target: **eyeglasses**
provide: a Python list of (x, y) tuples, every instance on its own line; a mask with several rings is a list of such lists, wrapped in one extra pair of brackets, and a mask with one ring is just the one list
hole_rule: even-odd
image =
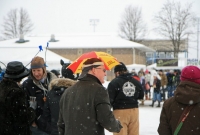
[(102, 69), (102, 70), (105, 74), (106, 70), (107, 69), (98, 68), (94, 68), (97, 69)]

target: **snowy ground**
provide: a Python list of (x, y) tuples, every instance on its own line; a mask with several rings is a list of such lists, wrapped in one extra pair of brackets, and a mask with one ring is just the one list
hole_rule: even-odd
[[(139, 107), (139, 113), (140, 117), (139, 115), (140, 125), (140, 135), (158, 135), (157, 130), (159, 124), (159, 120), (161, 109), (161, 107), (159, 108), (156, 107), (157, 103), (155, 103), (155, 106), (153, 108), (149, 106), (151, 103), (151, 101), (149, 100), (147, 101), (145, 101), (143, 107), (141, 104)], [(106, 130), (105, 131), (106, 135), (114, 135)], [(162, 107), (162, 103), (163, 103), (162, 101), (161, 105)]]
[[(158, 135), (157, 130), (159, 123), (159, 119), (161, 111), (161, 109), (163, 102), (161, 103), (161, 107), (159, 108), (155, 107), (157, 106), (157, 102), (156, 102), (154, 107), (153, 108), (149, 106), (152, 102), (151, 100), (148, 100), (144, 102), (144, 105), (140, 105), (139, 108), (139, 112), (140, 128), (140, 135)], [(106, 135), (113, 135), (113, 133), (111, 133), (106, 130), (105, 131)], [(109, 82), (105, 82), (104, 84), (105, 88)]]

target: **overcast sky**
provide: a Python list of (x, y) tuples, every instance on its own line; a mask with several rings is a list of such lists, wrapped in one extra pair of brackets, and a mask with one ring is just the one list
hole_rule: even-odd
[[(90, 19), (97, 19), (100, 21), (96, 23), (95, 32), (112, 33), (118, 33), (119, 28), (118, 25), (120, 21), (125, 8), (129, 5), (137, 6), (142, 8), (143, 18), (147, 25), (149, 32), (147, 35), (147, 38), (154, 38), (158, 36), (154, 33), (152, 31), (153, 26), (152, 19), (155, 14), (158, 13), (162, 6), (167, 0), (0, 0), (0, 24), (3, 24), (3, 17), (12, 9), (23, 7), (27, 10), (34, 25), (34, 29), (31, 34), (45, 34), (68, 33), (94, 33), (94, 27), (90, 24)], [(186, 4), (188, 2), (193, 2), (193, 10), (200, 18), (200, 0), (180, 0), (182, 4)], [(2, 26), (0, 25), (0, 29), (2, 32)], [(179, 1), (175, 0), (173, 1)]]

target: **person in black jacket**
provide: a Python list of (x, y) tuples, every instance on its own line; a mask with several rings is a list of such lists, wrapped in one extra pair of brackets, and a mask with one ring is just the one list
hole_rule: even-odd
[(174, 94), (175, 86), (175, 84), (174, 77), (175, 79), (174, 74), (174, 70), (170, 70), (166, 75), (168, 80), (167, 88), (168, 92), (168, 98), (172, 97)]
[(110, 101), (111, 104), (113, 108), (113, 112), (115, 116), (115, 118), (119, 119), (123, 127), (123, 129), (117, 134), (114, 133), (114, 135), (125, 135), (123, 134), (130, 135), (139, 135), (139, 114), (138, 103), (138, 99), (143, 99), (144, 95), (144, 90), (142, 87), (141, 83), (132, 77), (132, 74), (128, 73), (126, 66), (121, 62), (121, 64), (116, 66), (115, 66), (114, 70), (116, 78), (113, 79), (108, 85), (108, 90)]
[(58, 78), (53, 73), (46, 70), (46, 65), (43, 58), (38, 56), (37, 56), (32, 59), (30, 69), (31, 70), (29, 78), (23, 82), (22, 86), (23, 88), (26, 92), (28, 96), (27, 99), (27, 101), (31, 102), (30, 101), (31, 98), (35, 98), (37, 104), (34, 106), (36, 115), (36, 119), (35, 120), (32, 124), (30, 128), (32, 132), (32, 135), (44, 135), (48, 134), (48, 131), (46, 129), (46, 120), (42, 117), (44, 106), (45, 101), (46, 103), (47, 94), (49, 91), (49, 84), (51, 81), (52, 80)]
[(36, 116), (35, 117), (34, 109), (28, 106), (27, 107), (27, 102), (26, 98), (27, 96), (25, 92), (21, 87), (19, 83), (23, 78), (29, 75), (29, 71), (28, 69), (24, 67), (22, 63), (18, 61), (13, 61), (8, 63), (6, 69), (3, 79), (0, 83), (0, 135), (31, 135), (31, 132), (29, 128), (31, 124), (34, 120)]
[(58, 128), (57, 124), (59, 115), (59, 102), (62, 95), (65, 90), (69, 87), (76, 83), (77, 82), (68, 78), (58, 78), (53, 80), (50, 83), (50, 90), (47, 95), (47, 100), (44, 105), (43, 116), (46, 119), (47, 123), (47, 129), (50, 133), (50, 135), (58, 135)]

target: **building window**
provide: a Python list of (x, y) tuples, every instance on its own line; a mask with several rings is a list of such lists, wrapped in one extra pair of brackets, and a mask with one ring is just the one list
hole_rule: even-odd
[(159, 58), (164, 59), (162, 58), (166, 58), (165, 53), (163, 52), (159, 52)]
[(166, 58), (174, 58), (173, 52), (166, 52)]
[(82, 55), (82, 49), (78, 49), (77, 51), (78, 55)]
[(151, 52), (146, 52), (146, 57), (151, 58), (153, 57), (153, 53)]
[(112, 54), (112, 49), (108, 48), (107, 51), (108, 54)]

